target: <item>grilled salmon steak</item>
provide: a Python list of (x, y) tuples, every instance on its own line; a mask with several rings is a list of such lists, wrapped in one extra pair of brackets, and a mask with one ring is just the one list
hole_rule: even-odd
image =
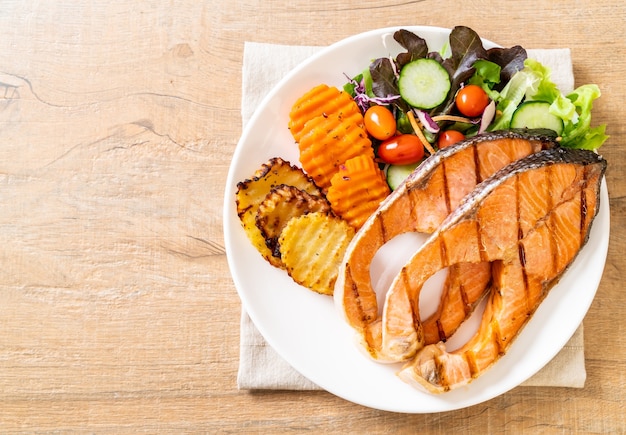
[[(380, 311), (370, 275), (370, 265), (377, 251), (386, 243), (398, 235), (409, 232), (432, 233), (441, 223), (478, 184), (498, 170), (519, 159), (542, 150), (557, 147), (553, 137), (539, 133), (525, 133), (510, 131), (483, 134), (438, 151), (425, 161), (383, 202), (375, 213), (366, 221), (349, 246), (340, 269), (334, 292), (335, 302), (349, 323), (359, 334), (365, 347), (374, 359), (384, 360), (385, 356), (379, 353), (379, 333)], [(449, 270), (440, 305), (436, 313), (424, 321), (424, 343), (435, 343), (448, 338), (471, 312), (486, 290), (492, 277), (489, 264), (458, 264)]]
[[(395, 278), (387, 295), (380, 327), (380, 352), (397, 361), (413, 358), (398, 375), (406, 381), (436, 393), (446, 391), (468, 383), (489, 368), (507, 349), (550, 290), (573, 261), (588, 238), (592, 222), (599, 208), (599, 192), (607, 161), (591, 151), (558, 148), (533, 154), (508, 166), (480, 184), (425, 242)], [(477, 332), (464, 346), (454, 352), (447, 352), (442, 342), (420, 347), (421, 324), (415, 310), (421, 288), (428, 278), (441, 269), (457, 263), (479, 263), (492, 262), (492, 284), (487, 305)]]

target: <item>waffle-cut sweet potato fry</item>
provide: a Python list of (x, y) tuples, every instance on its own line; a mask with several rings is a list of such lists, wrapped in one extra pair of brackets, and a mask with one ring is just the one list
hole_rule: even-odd
[(271, 262), (280, 261), (280, 251), (278, 248), (278, 239), (283, 229), (292, 218), (313, 212), (322, 212), (326, 213), (331, 212), (331, 208), (326, 198), (316, 195), (312, 195), (296, 187), (287, 185), (280, 185), (273, 188), (261, 203), (258, 208), (256, 216), (256, 224), (265, 240), (265, 243), (274, 258), (266, 258)]
[[(280, 158), (276, 157), (271, 159), (260, 167), (251, 178), (238, 183), (236, 197), (237, 212), (247, 236), (258, 251), (266, 258), (274, 258), (266, 244), (264, 238), (256, 224), (256, 217), (259, 206), (273, 187), (283, 184), (293, 186), (313, 195), (322, 196), (322, 192), (308, 176), (299, 168)], [(280, 264), (270, 262), (280, 268)]]
[(333, 177), (327, 193), (327, 198), (334, 212), (348, 222), (351, 226), (357, 230), (362, 226), (369, 216), (375, 212), (381, 202), (391, 193), (383, 173), (372, 158), (365, 155), (361, 155), (348, 160), (340, 167), (338, 172)]
[(349, 94), (334, 87), (331, 87), (325, 84), (321, 84), (312, 88), (299, 98), (294, 104), (290, 112), (290, 120), (288, 126), (296, 142), (300, 142), (301, 135), (306, 131), (305, 124), (312, 119), (333, 114), (348, 116), (354, 113), (360, 113), (359, 109), (353, 99)]
[(291, 278), (296, 282), (312, 290), (322, 294), (333, 295), (334, 285), (337, 278), (339, 265), (350, 241), (355, 235), (354, 229), (343, 220), (329, 213), (316, 212), (292, 218), (283, 230), (279, 239), (279, 245), (282, 259)]
[(314, 126), (302, 136), (299, 144), (300, 152), (300, 161), (303, 168), (313, 179), (318, 186), (325, 190), (331, 185), (330, 180), (337, 172), (340, 166), (349, 159), (361, 155), (374, 159), (374, 153), (372, 144), (362, 123), (362, 115), (358, 113), (347, 117), (340, 115), (330, 115), (313, 120)]

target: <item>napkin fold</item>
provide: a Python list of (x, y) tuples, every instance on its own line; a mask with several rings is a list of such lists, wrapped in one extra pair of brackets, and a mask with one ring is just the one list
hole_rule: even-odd
[[(237, 379), (238, 389), (248, 389), (319, 390), (321, 388), (291, 367), (265, 340), (242, 307), (240, 326), (240, 361)], [(250, 42), (244, 44), (242, 79), (242, 100), (241, 113), (244, 126), (265, 96), (290, 70), (322, 48), (313, 46), (292, 46)], [(535, 375), (521, 385), (525, 386), (543, 386), (583, 388), (586, 378), (583, 327), (582, 323), (573, 336), (556, 357)], [(552, 79), (563, 92), (567, 93), (574, 89), (574, 79), (569, 49), (528, 49), (528, 55), (549, 67), (552, 72)]]

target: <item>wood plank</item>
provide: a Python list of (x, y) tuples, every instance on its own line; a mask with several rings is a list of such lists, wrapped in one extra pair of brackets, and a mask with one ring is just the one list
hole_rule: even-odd
[[(446, 0), (337, 2), (333, 0), (274, 2), (211, 1), (147, 2), (42, 2), (9, 0), (0, 11), (0, 407), (1, 432), (196, 433), (326, 432), (409, 433), (622, 433), (626, 425), (623, 411), (626, 362), (626, 309), (622, 301), (626, 204), (624, 111), (626, 58), (625, 10), (619, 0), (588, 2), (519, 0), (514, 7), (486, 0), (460, 3)], [(506, 46), (516, 44), (531, 48), (571, 47), (577, 84), (597, 83), (604, 93), (594, 106), (594, 122), (607, 123), (611, 139), (602, 152), (609, 162), (607, 181), (611, 198), (611, 243), (603, 280), (585, 321), (587, 383), (583, 389), (521, 387), (499, 397), (466, 409), (438, 414), (404, 415), (368, 409), (323, 392), (267, 391), (237, 391), (240, 303), (226, 263), (222, 222), (223, 194), (228, 167), (241, 131), (241, 70), (243, 41), (324, 46), (361, 31), (406, 23), (441, 26), (468, 25), (487, 38)]]

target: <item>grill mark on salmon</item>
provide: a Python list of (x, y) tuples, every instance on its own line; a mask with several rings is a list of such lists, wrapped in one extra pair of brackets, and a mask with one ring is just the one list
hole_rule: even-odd
[(361, 335), (371, 322), (379, 319), (375, 293), (372, 286), (369, 268), (375, 253), (387, 242), (402, 233), (413, 232), (431, 233), (472, 189), (482, 180), (513, 161), (543, 149), (549, 149), (558, 145), (551, 136), (505, 131), (480, 135), (439, 151), (426, 160), (405, 182), (382, 203), (376, 213), (369, 218), (349, 246), (339, 273), (334, 293), (336, 303), (350, 325)]
[(580, 231), (582, 235), (584, 227), (584, 226), (587, 221), (588, 218), (587, 213), (587, 199), (585, 193), (584, 195), (584, 191), (585, 190), (581, 191), (581, 224)]
[[(491, 278), (491, 267), (489, 263), (466, 263), (449, 266), (450, 274), (444, 285), (444, 289), (441, 298), (441, 302), (434, 313), (423, 321), (424, 338), (426, 345), (440, 341), (445, 341), (454, 334), (463, 321), (471, 315), (477, 305), (483, 298), (486, 292), (484, 290), (490, 286)], [(471, 276), (476, 279), (463, 281), (462, 277)]]
[(474, 166), (475, 170), (474, 172), (475, 178), (475, 185), (478, 185), (482, 180), (479, 168), (480, 168), (480, 164), (479, 155), (477, 151), (477, 147), (474, 146), (472, 149), (473, 151)]
[[(600, 184), (606, 168), (606, 161), (591, 151), (556, 149), (537, 153), (514, 163), (485, 181), (447, 218), (403, 269), (410, 280), (394, 281), (386, 299), (385, 308), (400, 313), (393, 305), (405, 299), (418, 298), (421, 286), (433, 271), (447, 265), (443, 263), (434, 266), (423, 262), (432, 262), (433, 258), (429, 253), (441, 238), (454, 233), (460, 246), (451, 258), (455, 261), (479, 261), (479, 255), (472, 250), (462, 249), (464, 245), (473, 243), (473, 236), (466, 239), (458, 229), (467, 221), (483, 217), (481, 231), (493, 235), (493, 229), (501, 228), (499, 216), (494, 216), (490, 222), (482, 212), (495, 205), (504, 210), (511, 209), (517, 201), (522, 209), (518, 216), (524, 220), (526, 199), (534, 195), (549, 195), (555, 201), (544, 201), (546, 207), (542, 213), (534, 212), (535, 222), (527, 221), (528, 228), (519, 240), (519, 228), (505, 226), (508, 235), (489, 240), (484, 249), (490, 254), (494, 284), (478, 331), (464, 346), (453, 352), (447, 352), (443, 343), (428, 345), (418, 351), (398, 374), (403, 380), (422, 389), (435, 393), (445, 392), (466, 384), (489, 368), (503, 355), (551, 289), (574, 260), (588, 239), (591, 226), (599, 208)], [(393, 324), (385, 324), (387, 317), (383, 315), (381, 351), (401, 349), (402, 335), (407, 332), (393, 328), (402, 321), (395, 318)], [(537, 172), (542, 172), (554, 182), (538, 185), (528, 183)], [(512, 195), (507, 191), (516, 185), (518, 191)], [(495, 239), (499, 243), (510, 240), (496, 247), (490, 246)], [(394, 343), (394, 348), (387, 348), (387, 341)], [(407, 281), (411, 287), (403, 287)]]
[[(523, 199), (521, 192), (521, 187), (519, 177), (515, 177), (516, 192), (515, 211), (517, 226), (517, 253), (522, 272), (521, 277), (522, 280), (521, 287), (525, 296), (525, 300), (528, 300), (529, 294), (528, 278), (525, 269), (525, 249), (521, 241), (523, 240), (525, 233), (521, 223), (525, 219), (523, 211), (524, 207), (522, 203)], [(545, 168), (545, 172), (550, 173), (551, 167)], [(545, 191), (550, 192), (550, 188), (548, 187)], [(503, 352), (501, 345), (501, 351), (500, 356)], [(549, 175), (547, 178), (549, 184)], [(547, 211), (550, 208), (546, 208)]]
[[(461, 282), (458, 287), (459, 289), (460, 296), (463, 303), (464, 313), (467, 315), (470, 311), (470, 303), (465, 287)], [(440, 319), (438, 319), (438, 322), (440, 322)]]
[(448, 185), (448, 180), (445, 161), (442, 161), (441, 166), (442, 166), (443, 188), (444, 198), (447, 215), (451, 212), (452, 208), (450, 196), (450, 191)]
[(586, 219), (586, 214), (587, 210), (586, 205), (586, 199), (582, 191), (581, 194), (581, 227), (580, 229), (582, 234), (583, 225), (584, 227), (584, 222)]

